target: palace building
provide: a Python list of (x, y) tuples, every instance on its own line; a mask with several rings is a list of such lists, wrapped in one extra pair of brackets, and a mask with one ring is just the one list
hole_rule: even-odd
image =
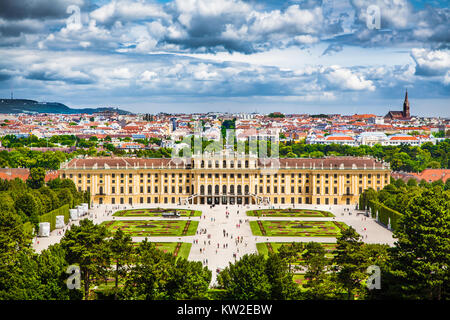
[(225, 157), (219, 157), (211, 154), (194, 156), (183, 160), (166, 159), (122, 158), (78, 158), (62, 164), (59, 177), (72, 179), (79, 190), (90, 191), (92, 204), (221, 204), (225, 205), (242, 204), (316, 204), (320, 205), (347, 204), (357, 204), (361, 192), (370, 187), (378, 191), (390, 182), (390, 170), (388, 164), (366, 157), (287, 158), (283, 159), (263, 159), (250, 155), (229, 154)]

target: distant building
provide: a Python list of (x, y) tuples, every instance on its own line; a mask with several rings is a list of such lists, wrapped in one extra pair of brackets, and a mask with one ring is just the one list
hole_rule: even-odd
[[(0, 179), (9, 180), (13, 180), (17, 178), (22, 180), (24, 181), (28, 179), (30, 173), (30, 169), (26, 168), (0, 168)], [(51, 180), (59, 177), (59, 173), (57, 169), (52, 171), (47, 171), (45, 177), (45, 182), (47, 182)]]
[(362, 132), (358, 137), (357, 139), (359, 144), (362, 145), (374, 146), (376, 144), (385, 145), (388, 139), (385, 133), (381, 132)]
[(429, 183), (436, 181), (441, 180), (445, 183), (450, 177), (450, 169), (426, 169), (419, 173), (409, 172), (395, 172), (390, 175), (398, 180), (400, 178), (406, 182), (412, 178), (419, 182), (422, 180), (424, 180)]
[(348, 145), (355, 146), (355, 138), (352, 137), (348, 135), (337, 133), (339, 134), (334, 134), (326, 136), (313, 134), (307, 137), (305, 142), (307, 143), (305, 144), (326, 144), (328, 145), (333, 144)]
[(410, 106), (408, 98), (408, 93), (406, 89), (405, 99), (403, 105), (403, 111), (389, 111), (387, 115), (386, 113), (385, 119), (394, 120), (408, 120), (411, 118), (410, 113)]

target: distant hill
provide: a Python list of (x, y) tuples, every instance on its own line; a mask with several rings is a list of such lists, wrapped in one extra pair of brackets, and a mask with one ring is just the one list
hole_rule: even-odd
[(66, 114), (76, 114), (83, 113), (90, 114), (103, 111), (113, 111), (123, 115), (126, 114), (132, 114), (131, 112), (123, 110), (116, 108), (93, 108), (73, 109), (61, 103), (55, 102), (40, 102), (32, 100), (22, 99), (0, 99), (0, 114), (21, 113), (43, 113)]

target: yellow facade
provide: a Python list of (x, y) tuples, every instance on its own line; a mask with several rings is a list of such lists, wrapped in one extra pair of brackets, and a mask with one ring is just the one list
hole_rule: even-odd
[(246, 156), (230, 158), (196, 157), (180, 163), (170, 159), (97, 158), (72, 160), (61, 167), (60, 178), (71, 178), (79, 190), (90, 191), (93, 204), (163, 204), (167, 203), (216, 204), (232, 205), (237, 204), (313, 204), (328, 205), (357, 204), (361, 192), (370, 187), (378, 191), (389, 183), (390, 170), (386, 164), (367, 158), (340, 157), (317, 159), (280, 159), (270, 165), (265, 165), (263, 161), (254, 157)]

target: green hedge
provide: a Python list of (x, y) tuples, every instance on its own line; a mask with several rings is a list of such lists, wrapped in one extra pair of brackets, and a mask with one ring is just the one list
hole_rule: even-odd
[(33, 233), (34, 229), (34, 225), (30, 222), (26, 222), (23, 224), (23, 228), (25, 232), (30, 234), (31, 236)]
[(64, 217), (64, 222), (67, 224), (69, 221), (70, 216), (69, 211), (69, 205), (67, 204), (46, 214), (39, 216), (39, 223), (44, 222), (49, 222), (50, 224), (50, 231), (52, 231), (55, 229), (56, 217), (56, 216), (63, 215)]
[(392, 209), (387, 207), (383, 204), (379, 202), (372, 200), (369, 201), (369, 206), (371, 209), (371, 213), (373, 218), (377, 217), (376, 216), (376, 212), (378, 212), (378, 218), (381, 223), (387, 226), (390, 218), (391, 227), (393, 230), (397, 230), (399, 221), (401, 219), (402, 215), (402, 214)]

